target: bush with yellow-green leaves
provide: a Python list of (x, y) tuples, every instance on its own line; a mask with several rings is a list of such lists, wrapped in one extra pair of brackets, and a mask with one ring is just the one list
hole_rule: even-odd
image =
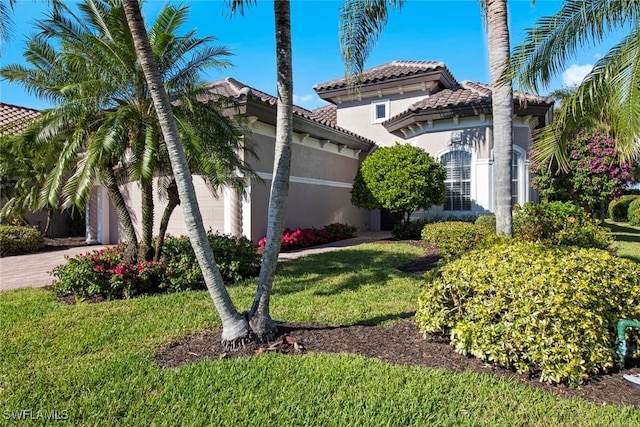
[(4, 225), (0, 225), (0, 256), (5, 256), (25, 254), (36, 252), (45, 246), (44, 239), (41, 233), (35, 228), (27, 226)]
[[(640, 264), (614, 257), (604, 250), (569, 247), (550, 247), (531, 242), (514, 241), (472, 251), (434, 271), (420, 295), (416, 320), (423, 333), (445, 331), (450, 333), (451, 342), (459, 353), (468, 354), (520, 372), (539, 376), (542, 381), (579, 385), (592, 375), (609, 371), (616, 365), (616, 322), (621, 318), (640, 320)], [(637, 334), (629, 339), (637, 344)]]

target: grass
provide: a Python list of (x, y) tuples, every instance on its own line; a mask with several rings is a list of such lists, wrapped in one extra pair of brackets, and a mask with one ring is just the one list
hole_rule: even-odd
[[(502, 426), (520, 425), (615, 426), (640, 425), (640, 411), (557, 397), (507, 379), (472, 373), (456, 374), (441, 370), (397, 366), (353, 355), (308, 354), (298, 357), (271, 354), (258, 357), (202, 361), (174, 369), (160, 368), (153, 359), (158, 348), (178, 337), (219, 326), (219, 321), (206, 292), (190, 292), (95, 304), (61, 305), (48, 290), (28, 288), (0, 293), (0, 424), (44, 425), (46, 415), (54, 411), (73, 425), (169, 425), (269, 426), (273, 425), (372, 426), (447, 425)], [(415, 311), (418, 292), (423, 280), (419, 276), (404, 274), (393, 268), (414, 259), (421, 250), (404, 244), (369, 245), (313, 256), (280, 265), (272, 302), (273, 317), (293, 321), (314, 321), (335, 324), (385, 324)], [(248, 308), (255, 285), (254, 281), (230, 288), (234, 300), (240, 309)], [(29, 409), (28, 420), (18, 421), (12, 415)]]
[(615, 239), (614, 246), (617, 252), (618, 256), (632, 260), (636, 262), (640, 263), (640, 226), (633, 226), (627, 223), (611, 222), (613, 221), (607, 220), (605, 226), (610, 229)]

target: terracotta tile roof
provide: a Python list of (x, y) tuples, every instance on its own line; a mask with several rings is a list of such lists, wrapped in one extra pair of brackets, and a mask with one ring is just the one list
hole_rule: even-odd
[(335, 125), (337, 124), (337, 109), (336, 105), (331, 104), (326, 106), (315, 109), (312, 112), (312, 117), (316, 120), (324, 124)]
[[(393, 61), (363, 71), (360, 82), (362, 84), (374, 83), (396, 78), (411, 76), (434, 71), (441, 70), (445, 71), (454, 79), (452, 75), (443, 62), (437, 61)], [(343, 88), (347, 86), (347, 79), (343, 77), (318, 84), (313, 88), (317, 91), (331, 90)]]
[(28, 122), (34, 119), (40, 115), (40, 112), (37, 110), (4, 103), (0, 103), (0, 135), (12, 135), (20, 132), (27, 126)]
[[(419, 111), (445, 109), (448, 108), (459, 108), (471, 106), (488, 105), (490, 108), (491, 100), (491, 87), (485, 84), (469, 81), (463, 81), (461, 84), (450, 89), (445, 89), (435, 93), (413, 104), (405, 111), (389, 119), (388, 122), (395, 120), (399, 118)], [(549, 97), (545, 97), (514, 91), (514, 100), (523, 100), (528, 103), (535, 104), (542, 104), (553, 105), (553, 99)]]
[[(229, 77), (225, 79), (215, 81), (209, 84), (209, 93), (215, 97), (221, 96), (227, 98), (239, 100), (245, 97), (252, 98), (270, 105), (275, 106), (277, 102), (276, 97), (246, 85), (232, 78)], [(323, 125), (357, 138), (368, 143), (374, 142), (354, 133), (336, 125), (336, 120), (328, 120), (329, 116), (320, 116), (313, 111), (294, 105), (293, 110), (294, 115), (309, 119), (321, 125)]]

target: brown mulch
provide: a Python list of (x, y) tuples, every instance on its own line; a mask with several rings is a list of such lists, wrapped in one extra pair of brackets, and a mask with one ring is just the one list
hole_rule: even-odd
[(86, 241), (86, 239), (83, 235), (79, 237), (61, 237), (53, 238), (45, 237), (44, 239), (45, 247), (39, 250), (38, 252), (49, 252), (62, 250), (74, 247), (85, 246), (89, 246)]
[[(424, 338), (413, 321), (402, 321), (390, 327), (356, 325), (350, 326), (332, 326), (313, 323), (283, 323), (278, 325), (278, 332), (274, 342), (267, 344), (250, 343), (235, 351), (226, 351), (221, 343), (221, 330), (215, 330), (193, 336), (185, 337), (169, 344), (158, 353), (157, 360), (162, 367), (173, 367), (205, 359), (217, 359), (242, 356), (256, 356), (263, 353), (274, 352), (295, 355), (311, 352), (356, 354), (379, 359), (394, 364), (445, 369), (454, 372), (472, 371), (491, 374), (512, 379), (523, 384), (565, 397), (578, 397), (600, 404), (627, 405), (640, 409), (640, 388), (632, 386), (622, 375), (640, 373), (640, 360), (629, 360), (625, 369), (613, 374), (597, 376), (578, 388), (542, 383), (537, 377), (520, 374), (482, 361), (473, 357), (466, 357), (456, 353), (446, 336), (432, 333)], [(425, 249), (425, 255), (398, 269), (408, 273), (422, 273), (434, 267), (439, 259), (439, 251), (424, 241), (402, 241)], [(394, 243), (390, 239), (375, 243)]]

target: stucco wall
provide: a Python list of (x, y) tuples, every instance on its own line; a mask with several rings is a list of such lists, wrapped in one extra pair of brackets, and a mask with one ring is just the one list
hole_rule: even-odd
[[(368, 212), (357, 208), (350, 203), (350, 189), (295, 183), (291, 183), (290, 187), (285, 225), (291, 229), (313, 227), (319, 228), (334, 222), (339, 222), (356, 226), (362, 231), (368, 227)], [(252, 220), (252, 240), (257, 241), (266, 235), (268, 208), (268, 200), (270, 180), (265, 180), (266, 186), (256, 183), (252, 183), (252, 210), (251, 214)]]
[[(224, 232), (224, 215), (222, 194), (216, 199), (206, 184), (203, 178), (199, 176), (194, 176), (193, 181), (196, 192), (201, 214), (202, 214), (205, 230), (210, 228), (214, 231)], [(127, 205), (132, 213), (132, 218), (137, 235), (140, 236), (141, 230), (141, 192), (138, 183), (129, 183), (121, 186), (121, 190), (126, 201)], [(184, 221), (184, 216), (181, 206), (177, 206), (171, 217), (167, 231), (167, 233), (176, 236), (187, 235), (188, 231)], [(154, 181), (154, 235), (157, 235), (160, 221), (166, 204), (166, 200), (160, 200), (157, 189), (157, 177)]]
[(374, 102), (380, 102), (387, 99), (390, 101), (390, 118), (403, 112), (411, 105), (428, 96), (427, 92), (419, 91), (379, 97), (381, 98), (367, 98), (360, 101), (351, 101), (342, 103), (337, 106), (337, 124), (342, 127), (382, 145), (391, 145), (396, 141), (398, 141), (398, 137), (390, 133), (380, 124), (372, 124), (372, 109), (371, 104)]

